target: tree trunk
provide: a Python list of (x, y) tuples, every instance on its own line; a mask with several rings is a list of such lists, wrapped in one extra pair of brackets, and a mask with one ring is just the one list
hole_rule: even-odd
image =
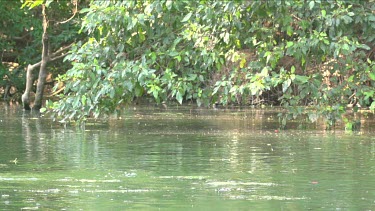
[(5, 86), (4, 93), (4, 97), (3, 98), (5, 101), (8, 100), (10, 93), (11, 86), (12, 85), (8, 84)]
[(45, 83), (46, 81), (47, 71), (46, 67), (48, 62), (52, 62), (65, 56), (67, 54), (63, 52), (67, 50), (73, 45), (73, 43), (61, 48), (55, 52), (49, 55), (48, 37), (47, 30), (48, 26), (48, 22), (46, 14), (46, 8), (45, 4), (42, 4), (43, 24), (42, 47), (43, 45), (42, 53), (42, 57), (41, 61), (37, 63), (32, 65), (28, 65), (27, 69), (26, 80), (26, 84), (25, 91), (22, 97), (23, 108), (26, 110), (31, 110), (30, 101), (30, 95), (34, 81), (33, 74), (34, 69), (40, 66), (36, 94), (35, 96), (33, 110), (39, 111), (42, 106), (43, 95)]
[(46, 8), (45, 4), (42, 4), (43, 24), (42, 47), (43, 45), (42, 54), (42, 58), (39, 73), (37, 87), (34, 103), (33, 109), (39, 111), (42, 106), (42, 102), (44, 89), (45, 81), (46, 81), (47, 71), (46, 67), (49, 59), (48, 48), (48, 37), (47, 30), (48, 24), (45, 9)]
[(29, 64), (26, 71), (27, 71), (26, 76), (26, 85), (25, 90), (22, 96), (22, 99), (23, 107), (25, 110), (29, 110), (31, 109), (29, 96), (32, 89), (33, 82), (34, 82), (33, 78), (33, 74), (32, 74), (34, 69), (41, 64), (41, 62), (35, 63), (37, 64), (31, 65)]

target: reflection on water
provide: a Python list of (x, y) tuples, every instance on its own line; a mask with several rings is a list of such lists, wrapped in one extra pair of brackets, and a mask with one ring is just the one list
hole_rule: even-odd
[(319, 129), (323, 128), (319, 123), (308, 125), (306, 130), (294, 130), (299, 126), (292, 123), (289, 130), (277, 131), (278, 121), (276, 111), (260, 110), (212, 110), (183, 108), (164, 110), (153, 108), (144, 108), (130, 109), (122, 116), (105, 123), (88, 123), (83, 130), (73, 127), (66, 127), (15, 108), (4, 107), (4, 112), (0, 116), (0, 139), (2, 152), (0, 156), (0, 210), (7, 210), (81, 210), (121, 210), (125, 209), (142, 210), (197, 210), (375, 210), (375, 184), (375, 139), (369, 127), (374, 124), (368, 121), (360, 134), (346, 134), (342, 131), (328, 132)]

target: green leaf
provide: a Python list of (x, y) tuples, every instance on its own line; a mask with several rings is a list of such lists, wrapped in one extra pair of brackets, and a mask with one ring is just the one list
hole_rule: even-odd
[(309, 5), (310, 10), (312, 10), (314, 8), (315, 2), (316, 1), (311, 1), (310, 0)]
[(52, 0), (47, 0), (46, 3), (46, 7), (50, 7), (48, 6), (54, 1)]
[(140, 86), (138, 82), (135, 87), (135, 91), (134, 89), (135, 93), (135, 96), (138, 97), (142, 96), (143, 94), (143, 87)]
[(230, 33), (226, 32), (224, 34), (224, 42), (227, 44), (229, 44), (229, 34)]
[(284, 94), (286, 91), (290, 86), (292, 81), (290, 80), (292, 79), (287, 79), (287, 80), (283, 82), (282, 86), (282, 90)]
[(168, 10), (171, 10), (172, 6), (172, 2), (173, 4), (172, 0), (167, 0), (166, 2), (166, 6)]
[(370, 50), (371, 49), (368, 45), (364, 44), (362, 44), (357, 47), (360, 48), (367, 50)]
[(272, 52), (268, 51), (264, 54), (264, 57), (266, 57), (266, 63), (268, 63), (271, 57)]
[(371, 111), (374, 111), (375, 109), (375, 101), (373, 101), (370, 106), (371, 107), (369, 107)]
[(287, 29), (287, 34), (288, 36), (292, 36), (293, 34), (293, 28), (290, 26), (288, 26)]
[(177, 62), (181, 62), (181, 56), (180, 55), (173, 57), (179, 61)]
[(155, 52), (151, 52), (150, 54), (153, 64), (156, 60), (156, 58), (157, 56)]
[(109, 95), (111, 99), (113, 99), (115, 95), (115, 90), (113, 87), (110, 91)]
[(79, 11), (80, 14), (87, 13), (92, 11), (92, 8), (84, 8)]
[(321, 13), (322, 17), (326, 17), (326, 10), (321, 10)]
[(86, 98), (87, 100), (86, 95), (83, 95), (81, 98), (81, 102), (84, 107), (86, 104)]
[(261, 72), (260, 75), (264, 77), (267, 77), (269, 73), (269, 68), (265, 67), (264, 67)]
[(190, 13), (189, 13), (185, 16), (181, 22), (185, 22), (189, 20), (192, 15), (191, 11)]
[(183, 96), (180, 92), (179, 90), (176, 94), (176, 98), (179, 103), (182, 104), (183, 98)]
[(21, 9), (25, 7), (25, 6), (29, 8), (29, 9), (33, 9), (33, 8), (43, 4), (44, 2), (44, 0), (26, 0), (25, 3), (24, 2), (21, 8)]
[(133, 29), (136, 24), (137, 24), (138, 20), (136, 18), (132, 17), (130, 17), (132, 18), (128, 17), (128, 23), (127, 30), (129, 30)]
[(295, 73), (295, 67), (294, 64), (291, 68), (291, 73)]
[(144, 11), (144, 13), (148, 14), (152, 14), (151, 13), (154, 8), (154, 4), (150, 3), (146, 6), (146, 7)]
[(369, 74), (370, 79), (374, 81), (375, 81), (375, 73), (371, 72)]
[(308, 82), (309, 78), (310, 77), (298, 75), (295, 75), (295, 80), (301, 84), (304, 84)]
[(188, 74), (188, 80), (191, 81), (195, 81), (197, 78), (197, 74)]

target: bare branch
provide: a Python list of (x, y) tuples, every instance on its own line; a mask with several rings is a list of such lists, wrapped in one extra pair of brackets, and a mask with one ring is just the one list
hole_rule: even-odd
[(60, 93), (65, 90), (65, 86), (64, 86), (58, 90), (54, 92), (50, 95), (47, 97), (52, 97)]
[(49, 61), (54, 61), (63, 57), (66, 56), (67, 53), (62, 54), (60, 55), (49, 59)]
[(78, 0), (72, 0), (72, 2), (75, 7), (74, 9), (73, 7), (73, 15), (68, 19), (64, 21), (56, 23), (59, 24), (63, 24), (68, 22), (74, 18), (78, 10)]
[[(49, 56), (48, 62), (49, 61), (54, 61), (67, 55), (65, 54), (67, 53), (64, 53), (60, 55), (57, 54), (59, 54), (63, 51), (68, 49), (69, 48), (74, 44), (72, 43), (70, 44), (69, 45), (62, 48), (61, 48), (55, 52), (50, 55)], [(31, 70), (32, 70), (41, 65), (42, 61), (40, 61), (32, 65), (29, 64), (27, 68)]]
[[(50, 60), (51, 61), (55, 60), (57, 59), (53, 57), (55, 57), (59, 56), (57, 57), (61, 58), (60, 55), (57, 55), (64, 51), (70, 48), (74, 43), (72, 43), (68, 45), (61, 48), (55, 52), (50, 55), (49, 54)], [(62, 54), (65, 55), (66, 55), (66, 53)]]

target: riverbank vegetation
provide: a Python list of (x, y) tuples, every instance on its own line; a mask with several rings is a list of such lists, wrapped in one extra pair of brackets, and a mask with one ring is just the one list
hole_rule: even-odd
[[(10, 83), (21, 93), (24, 86), (26, 65), (35, 63), (41, 60), (43, 26), (40, 8), (48, 3), (46, 11), (50, 20), (71, 16), (74, 7), (78, 13), (70, 20), (56, 28), (50, 24), (50, 45), (57, 50), (74, 42), (64, 60), (49, 65), (48, 69), (56, 86), (55, 99), (47, 101), (45, 109), (65, 120), (84, 120), (89, 117), (101, 117), (118, 111), (121, 106), (138, 99), (151, 98), (157, 103), (167, 102), (192, 102), (200, 106), (210, 106), (214, 104), (247, 106), (252, 105), (271, 105), (284, 107), (286, 112), (280, 114), (280, 124), (285, 125), (287, 121), (302, 115), (311, 122), (320, 117), (325, 118), (329, 129), (337, 122), (349, 108), (356, 112), (361, 108), (375, 109), (374, 97), (375, 69), (374, 61), (375, 55), (375, 0), (327, 1), (320, 0), (252, 1), (174, 1), (168, 0), (146, 1), (93, 1), (80, 3), (30, 0), (22, 10), (19, 3), (11, 3), (1, 8), (3, 17), (1, 23), (15, 28), (0, 32), (2, 49), (1, 84), (5, 90)], [(17, 45), (16, 38), (22, 35), (34, 38), (26, 44)], [(15, 63), (19, 65), (20, 71), (14, 71), (9, 66)], [(13, 59), (6, 55), (11, 53), (15, 55)]]

